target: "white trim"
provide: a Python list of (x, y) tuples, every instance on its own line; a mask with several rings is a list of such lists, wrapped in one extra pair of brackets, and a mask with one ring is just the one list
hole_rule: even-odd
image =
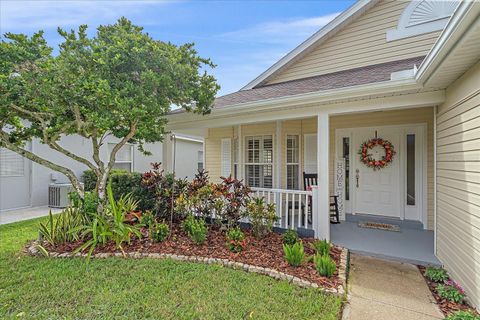
[(449, 20), (444, 30), (420, 66), (415, 79), (421, 84), (426, 83), (437, 69), (442, 63), (450, 52), (455, 46), (464, 33), (469, 30), (470, 23), (478, 19), (478, 14), (480, 11), (480, 6), (475, 4), (475, 0), (463, 0), (457, 8)]
[(433, 167), (434, 175), (433, 179), (434, 191), (433, 209), (434, 219), (434, 224), (433, 228), (434, 236), (434, 255), (437, 256), (437, 106), (434, 106), (433, 111), (433, 150)]
[[(386, 34), (387, 42), (406, 38), (431, 32), (442, 30), (447, 25), (449, 17), (454, 13), (449, 11), (453, 8), (449, 5), (446, 5), (447, 1), (437, 1), (413, 0), (404, 10), (400, 18), (396, 29), (388, 30)], [(420, 14), (425, 20), (414, 23), (411, 23), (411, 18), (420, 5), (429, 1), (429, 5), (422, 9)], [(424, 11), (430, 9), (434, 9), (431, 16), (427, 16)], [(459, 2), (454, 0), (449, 2), (455, 4), (454, 2)]]
[[(353, 149), (353, 144), (352, 129), (337, 128), (335, 131), (335, 159), (344, 159), (342, 153), (343, 149), (343, 137), (349, 137), (349, 169), (350, 169), (349, 174), (349, 201), (345, 197), (344, 201), (345, 213), (354, 214), (354, 212), (352, 212), (353, 202), (352, 190), (352, 186), (354, 186), (354, 175), (352, 169), (352, 161), (354, 161), (354, 156), (357, 156)], [(346, 189), (346, 183), (344, 188)], [(344, 194), (346, 195), (346, 190)], [(340, 137), (342, 140), (339, 140)]]
[[(412, 80), (402, 80), (400, 81), (389, 81), (367, 86), (358, 86), (339, 90), (316, 92), (305, 94), (240, 104), (218, 109), (214, 109), (210, 115), (206, 116), (195, 115), (185, 113), (168, 115), (169, 129), (183, 129), (192, 127), (192, 121), (198, 127), (216, 127), (244, 123), (250, 117), (252, 122), (258, 122), (314, 116), (319, 108), (318, 104), (326, 104), (322, 107), (324, 112), (339, 114), (353, 112), (402, 108), (429, 106), (445, 102), (445, 94), (444, 90), (421, 92), (422, 88)], [(233, 119), (242, 114), (246, 116), (241, 119)], [(274, 113), (264, 114), (268, 111), (275, 111)], [(316, 105), (315, 109), (311, 105)], [(281, 111), (286, 111), (285, 115)]]
[(246, 90), (251, 89), (263, 82), (280, 70), (314, 45), (318, 45), (319, 42), (331, 36), (348, 23), (358, 14), (363, 12), (379, 1), (377, 0), (359, 0), (346, 10), (338, 15), (338, 16), (290, 52), (248, 84), (240, 90)]
[(281, 187), (282, 181), (282, 165), (281, 161), (282, 157), (281, 139), (282, 125), (282, 121), (276, 121), (276, 137), (275, 141), (276, 149), (274, 153), (276, 153), (275, 157), (277, 158), (275, 160), (274, 158), (276, 175), (278, 177), (275, 184), (276, 188), (280, 189), (282, 186)]
[(190, 136), (182, 135), (175, 133), (175, 135), (176, 139), (181, 140), (187, 141), (200, 143), (204, 143), (204, 140), (202, 138)]
[[(368, 128), (377, 129), (385, 129), (389, 128), (402, 129), (402, 135), (399, 148), (400, 154), (406, 155), (406, 146), (405, 139), (407, 132), (415, 133), (420, 140), (415, 140), (422, 143), (419, 151), (419, 157), (416, 157), (416, 168), (422, 168), (422, 175), (420, 179), (416, 179), (416, 193), (421, 201), (420, 216), (420, 222), (422, 222), (424, 229), (428, 229), (428, 183), (427, 179), (428, 161), (428, 135), (426, 123), (415, 123), (413, 124), (387, 125), (383, 126), (360, 127), (340, 128), (335, 130), (335, 157), (339, 156), (338, 152), (339, 138), (345, 137), (350, 133), (350, 154), (351, 158), (350, 169), (350, 199), (349, 208), (351, 214), (355, 214), (356, 203), (355, 202), (355, 193), (356, 189), (353, 187), (355, 182), (355, 159), (356, 155), (353, 144), (353, 134), (355, 129), (364, 129)], [(406, 169), (405, 171), (406, 161), (402, 155), (399, 160), (400, 176), (400, 180), (399, 191), (401, 195), (399, 203), (400, 209), (400, 214), (399, 219), (404, 220), (406, 209)]]

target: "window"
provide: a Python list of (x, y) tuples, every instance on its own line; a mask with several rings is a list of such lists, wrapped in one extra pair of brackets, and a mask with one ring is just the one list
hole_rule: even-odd
[(20, 155), (8, 149), (4, 148), (0, 148), (0, 177), (18, 176), (24, 176), (24, 169), (25, 159)]
[(343, 157), (345, 160), (345, 200), (350, 200), (350, 173), (350, 138), (348, 137), (343, 137), (342, 142), (342, 146), (343, 148), (342, 153)]
[[(132, 173), (133, 169), (133, 145), (129, 144), (126, 144), (117, 152), (114, 167), (112, 168), (118, 169), (122, 169)], [(115, 147), (116, 143), (109, 143), (108, 145), (110, 154), (114, 147)]]
[(287, 189), (294, 190), (299, 190), (299, 135), (287, 135), (286, 154), (286, 167), (287, 179), (286, 183), (287, 185)]
[(254, 187), (273, 188), (273, 138), (270, 134), (266, 136), (262, 136), (246, 137), (246, 146), (245, 150), (246, 156), (245, 166), (246, 182), (250, 187)]
[(239, 177), (238, 167), (239, 157), (239, 147), (238, 138), (235, 138), (233, 141), (233, 177), (236, 179), (240, 178)]
[(197, 158), (197, 167), (198, 171), (202, 171), (204, 168), (203, 155), (203, 151), (198, 151)]
[(406, 198), (407, 205), (415, 205), (415, 166), (415, 134), (407, 134), (407, 192), (407, 200)]

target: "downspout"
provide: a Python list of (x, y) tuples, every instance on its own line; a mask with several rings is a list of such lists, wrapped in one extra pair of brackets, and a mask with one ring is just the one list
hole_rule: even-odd
[(434, 255), (437, 256), (437, 105), (435, 105), (433, 109), (433, 150), (433, 157), (434, 185), (434, 201), (433, 205), (434, 217)]

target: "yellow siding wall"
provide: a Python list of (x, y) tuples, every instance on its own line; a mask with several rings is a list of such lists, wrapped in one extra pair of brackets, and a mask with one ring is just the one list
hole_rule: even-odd
[(446, 102), (438, 108), (437, 123), (437, 255), (454, 278), (462, 284), (471, 300), (478, 308), (480, 305), (480, 158), (480, 61), (476, 66), (459, 79), (446, 90)]
[[(413, 109), (335, 116), (330, 118), (330, 172), (331, 190), (333, 191), (335, 151), (335, 130), (342, 128), (367, 127), (374, 126), (427, 123), (427, 161), (428, 165), (427, 174), (427, 180), (428, 220), (427, 225), (429, 229), (433, 228), (433, 108), (419, 108)], [(304, 134), (316, 133), (317, 129), (317, 118), (308, 118), (310, 119), (298, 120), (282, 121), (281, 140), (281, 188), (286, 188), (286, 157), (285, 144), (287, 135), (300, 135), (300, 173), (304, 170), (303, 166), (304, 150)], [(234, 127), (218, 128), (209, 130), (209, 136), (205, 139), (206, 161), (205, 167), (210, 173), (210, 177), (217, 180), (221, 171), (220, 147), (222, 138), (232, 138), (236, 137), (236, 131)], [(276, 122), (269, 122), (256, 125), (241, 125), (242, 137), (249, 135), (268, 134), (274, 136), (276, 141)], [(302, 187), (302, 179), (300, 174), (300, 189)], [(275, 141), (275, 151), (274, 156), (277, 156), (276, 145)]]
[(274, 78), (268, 82), (270, 84), (330, 73), (376, 64), (412, 58), (426, 55), (441, 32), (434, 32), (389, 42), (386, 41), (386, 31), (397, 27), (398, 21), (403, 11), (410, 1), (383, 0), (343, 29), (299, 60), (281, 72)]

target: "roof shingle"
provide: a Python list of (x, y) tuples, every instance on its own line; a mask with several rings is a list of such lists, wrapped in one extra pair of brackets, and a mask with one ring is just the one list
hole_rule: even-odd
[(290, 96), (307, 93), (348, 87), (386, 81), (390, 80), (391, 73), (408, 69), (412, 69), (414, 65), (420, 65), (425, 57), (417, 57), (409, 59), (385, 63), (347, 70), (318, 76), (269, 85), (262, 86), (247, 90), (243, 90), (222, 96), (216, 99), (214, 104), (214, 108), (220, 108), (232, 105), (263, 100)]

